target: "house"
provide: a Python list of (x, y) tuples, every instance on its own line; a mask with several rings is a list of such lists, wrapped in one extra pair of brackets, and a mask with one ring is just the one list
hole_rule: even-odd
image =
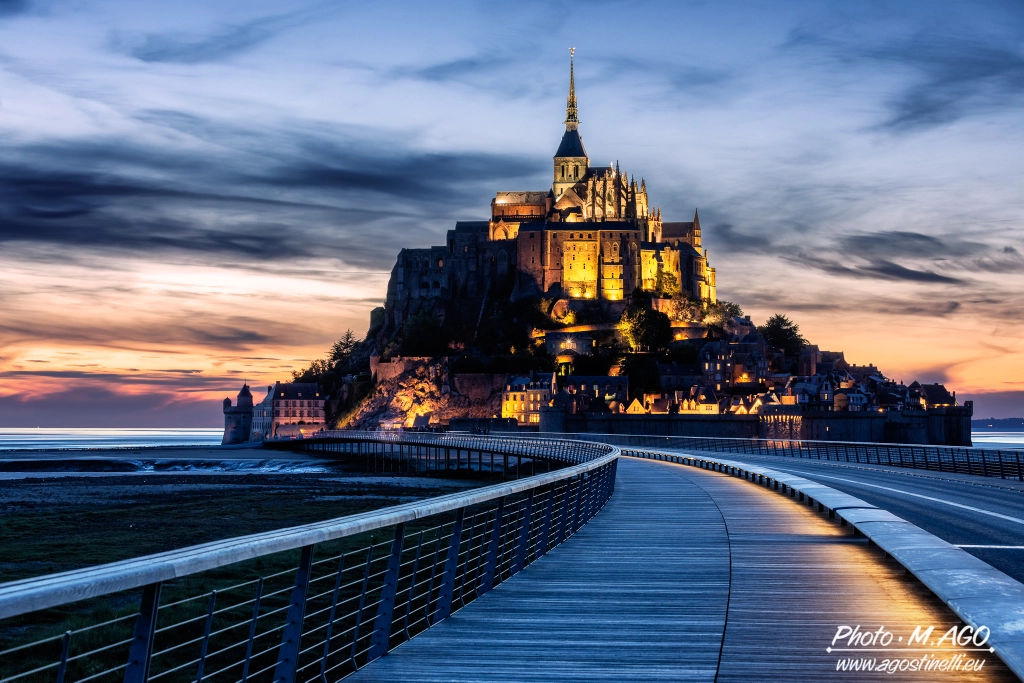
[(626, 413), (632, 415), (642, 415), (648, 412), (638, 399), (634, 398), (626, 410)]
[(516, 377), (510, 380), (502, 394), (502, 418), (512, 418), (517, 420), (519, 424), (539, 424), (541, 407), (547, 405), (557, 391), (556, 378), (555, 373), (545, 373), (538, 377)]
[(711, 388), (697, 385), (693, 385), (688, 392), (676, 392), (677, 409), (679, 414), (720, 414), (720, 408), (716, 394)]

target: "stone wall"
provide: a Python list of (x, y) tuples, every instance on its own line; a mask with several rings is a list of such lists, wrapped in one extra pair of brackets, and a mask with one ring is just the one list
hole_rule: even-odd
[[(631, 434), (744, 438), (756, 438), (758, 434), (758, 416), (715, 415), (711, 416), (683, 415), (628, 415), (600, 413), (596, 414), (586, 414), (579, 415), (564, 415), (564, 432), (585, 432), (615, 434)], [(541, 431), (553, 431), (557, 424), (557, 417), (548, 411), (541, 411)], [(549, 420), (546, 426), (545, 417)]]
[(560, 409), (544, 407), (541, 412), (540, 432), (628, 434), (834, 441), (970, 446), (970, 421), (973, 411), (971, 405), (922, 411), (862, 412), (778, 413), (770, 415), (660, 415), (568, 414)]

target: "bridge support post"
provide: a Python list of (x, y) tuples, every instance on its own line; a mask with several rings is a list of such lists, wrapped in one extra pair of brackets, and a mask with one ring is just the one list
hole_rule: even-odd
[(294, 683), (297, 668), (299, 652), (313, 557), (313, 545), (302, 547), (300, 558), (282, 637), (274, 679), (275, 683)]
[(464, 522), (465, 508), (459, 508), (456, 514), (456, 519), (454, 523), (443, 576), (441, 585), (439, 589), (438, 606), (432, 624), (436, 624), (450, 615), (458, 562), (458, 558), (461, 544), (461, 535)]
[(405, 524), (400, 522), (396, 528), (381, 595), (369, 652), (368, 662), (385, 655), (388, 651), (401, 562), (403, 548)]
[(524, 504), (524, 510), (520, 525), (518, 544), (515, 560), (511, 569), (510, 575), (514, 575), (523, 569), (526, 559), (531, 527), (531, 521), (534, 496), (534, 490), (531, 490)]
[(157, 619), (161, 587), (161, 582), (144, 586), (139, 612), (129, 653), (129, 662), (125, 670), (124, 683), (144, 683), (148, 680), (150, 663)]

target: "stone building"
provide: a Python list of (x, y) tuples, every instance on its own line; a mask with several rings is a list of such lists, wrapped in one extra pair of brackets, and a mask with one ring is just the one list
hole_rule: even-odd
[(499, 290), (515, 299), (530, 296), (622, 302), (637, 289), (686, 294), (693, 299), (716, 301), (715, 273), (702, 246), (699, 216), (688, 222), (664, 222), (659, 208), (651, 208), (645, 179), (637, 181), (615, 165), (593, 166), (580, 136), (573, 67), (571, 63), (565, 130), (552, 162), (552, 183), (549, 189), (534, 191), (500, 191), (493, 197), (489, 220), (457, 222), (444, 246), (401, 250), (389, 281), (382, 334), (391, 336), (407, 318), (425, 309), (443, 319), (462, 316), (470, 325), (477, 320), (489, 293)]
[(249, 440), (256, 441), (275, 437), (304, 435), (323, 429), (325, 425), (324, 408), (324, 399), (317, 384), (313, 383), (278, 383), (267, 387), (267, 394), (261, 402), (252, 408), (251, 432)]
[(501, 417), (516, 419), (519, 424), (539, 425), (541, 407), (547, 405), (557, 391), (556, 376), (554, 372), (537, 378), (527, 377), (512, 378), (502, 394), (502, 408)]

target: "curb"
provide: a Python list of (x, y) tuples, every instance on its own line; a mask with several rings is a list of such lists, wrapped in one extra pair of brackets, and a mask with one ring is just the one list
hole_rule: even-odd
[(740, 477), (777, 490), (824, 512), (844, 526), (852, 525), (855, 534), (862, 535), (897, 561), (930, 590), (967, 624), (975, 629), (985, 626), (991, 629), (990, 645), (1006, 665), (1024, 681), (1024, 585), (965, 551), (889, 512), (848, 494), (799, 476), (734, 460), (622, 448), (623, 456), (677, 463), (709, 469)]

